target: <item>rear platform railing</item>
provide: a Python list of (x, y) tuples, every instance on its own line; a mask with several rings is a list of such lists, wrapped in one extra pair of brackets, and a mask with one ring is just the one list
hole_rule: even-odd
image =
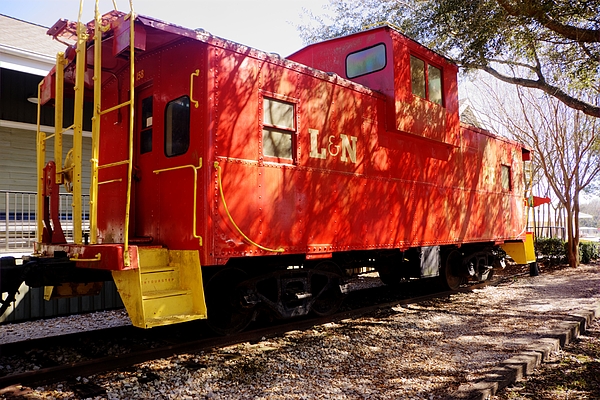
[[(0, 190), (0, 252), (16, 252), (21, 250), (32, 251), (37, 235), (37, 230), (36, 207), (37, 195), (35, 192), (19, 191), (12, 191)], [(73, 195), (64, 193), (59, 195), (59, 212), (61, 221), (67, 242), (74, 243), (73, 226)], [(83, 231), (85, 235), (89, 230), (89, 209), (87, 196), (84, 196), (83, 206), (81, 218)]]

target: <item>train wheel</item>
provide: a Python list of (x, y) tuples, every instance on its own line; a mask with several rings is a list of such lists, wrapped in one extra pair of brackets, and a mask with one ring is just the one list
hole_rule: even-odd
[(401, 269), (397, 266), (386, 265), (377, 267), (377, 271), (380, 279), (385, 285), (392, 286), (399, 284), (403, 278), (403, 274)]
[(254, 318), (255, 314), (255, 307), (248, 305), (243, 301), (243, 292), (240, 284), (249, 277), (244, 271), (234, 268), (229, 268), (221, 270), (211, 277), (206, 287), (206, 298), (208, 318), (207, 323), (211, 330), (220, 335), (227, 335), (239, 332), (246, 328)]
[[(316, 298), (311, 308), (314, 313), (319, 316), (324, 316), (332, 314), (338, 310), (342, 303), (345, 297), (339, 288), (342, 281), (342, 271), (338, 265), (329, 261), (324, 261), (315, 266), (311, 282), (311, 290)], [(318, 274), (319, 271), (325, 272), (327, 274)]]
[(442, 277), (444, 286), (451, 290), (457, 290), (464, 281), (464, 280), (461, 276), (457, 275), (455, 271), (459, 269), (462, 263), (462, 256), (460, 252), (456, 250), (453, 250), (448, 253), (443, 262), (443, 265), (441, 277)]

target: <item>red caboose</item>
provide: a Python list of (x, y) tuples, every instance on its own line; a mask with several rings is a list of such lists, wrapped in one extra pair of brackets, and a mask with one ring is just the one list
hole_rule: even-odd
[[(58, 57), (57, 68), (41, 84), (42, 104), (52, 100), (62, 110), (61, 85), (75, 96), (76, 106), (82, 108), (85, 97), (94, 103), (89, 241), (81, 228), (74, 244), (64, 243), (58, 219), (52, 215), (53, 195), (66, 180), (73, 188), (74, 197), (81, 196), (81, 149), (76, 146), (63, 167), (61, 150), (55, 156), (58, 171), (40, 171), (40, 209), (45, 211), (36, 255), (31, 262), (41, 266), (48, 259), (62, 258), (61, 268), (67, 271), (111, 272), (134, 324), (145, 328), (209, 316), (213, 328), (224, 333), (243, 328), (261, 307), (280, 319), (312, 312), (323, 314), (335, 311), (341, 299), (344, 271), (367, 266), (376, 268), (386, 283), (399, 282), (401, 278), (442, 276), (452, 289), (467, 280), (486, 280), (500, 261), (495, 252), (501, 244), (521, 263), (534, 261), (525, 255), (524, 164), (530, 153), (520, 145), (459, 122), (456, 65), (386, 26), (309, 46), (285, 59), (218, 38), (203, 31), (186, 29), (151, 18), (112, 12), (79, 29), (79, 46)], [(53, 287), (52, 295), (73, 296), (73, 285), (39, 274), (37, 283)], [(63, 21), (50, 29), (57, 37), (75, 29)], [(40, 150), (39, 169), (47, 161)], [(80, 288), (92, 278), (79, 277)]]

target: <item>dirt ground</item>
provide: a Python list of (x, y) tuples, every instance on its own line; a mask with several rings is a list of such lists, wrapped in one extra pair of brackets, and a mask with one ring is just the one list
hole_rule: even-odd
[[(524, 399), (549, 400), (600, 399), (600, 320), (596, 319), (585, 333), (576, 340), (563, 348), (559, 353), (543, 364), (531, 375), (526, 379), (506, 388), (498, 393), (490, 400), (511, 400)], [(557, 266), (550, 268), (541, 267), (542, 272), (570, 267), (564, 266)]]

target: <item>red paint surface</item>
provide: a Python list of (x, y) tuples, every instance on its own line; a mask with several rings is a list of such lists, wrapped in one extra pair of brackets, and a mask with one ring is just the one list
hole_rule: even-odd
[[(243, 233), (257, 243), (273, 249), (284, 247), (284, 254), (306, 254), (310, 257), (325, 257), (337, 251), (400, 248), (474, 242), (498, 242), (518, 238), (524, 228), (522, 149), (520, 145), (459, 123), (456, 66), (390, 28), (381, 28), (307, 47), (286, 60), (227, 41), (144, 17), (137, 24), (144, 24), (145, 48), (136, 58), (136, 118), (140, 118), (140, 98), (153, 95), (152, 151), (140, 155), (140, 119), (136, 119), (133, 197), (131, 207), (130, 238), (152, 238), (152, 244), (177, 249), (199, 249), (202, 265), (222, 264), (232, 257), (276, 254), (259, 249), (245, 240), (233, 227), (220, 200), (214, 161), (221, 165), (224, 195), (231, 215)], [(122, 165), (101, 169), (99, 196), (99, 237), (102, 243), (123, 243), (127, 167)], [(291, 160), (278, 160), (262, 155), (262, 112), (264, 96), (295, 104), (294, 152)], [(167, 102), (190, 93), (190, 74), (200, 69), (200, 76), (193, 79), (194, 100), (199, 100), (199, 108), (191, 107), (191, 140), (187, 153), (171, 158), (164, 154), (164, 118)], [(443, 70), (444, 107), (413, 96), (410, 89), (409, 54), (417, 55)], [(127, 159), (128, 108), (102, 116), (100, 166)], [(129, 75), (127, 60), (111, 57), (112, 37), (104, 41), (102, 110), (128, 99)], [(386, 43), (388, 60), (384, 70), (352, 80), (345, 79), (344, 65), (346, 54), (379, 43)], [(201, 158), (203, 167), (198, 170), (197, 203), (193, 204), (193, 170), (189, 167), (156, 174), (157, 169), (199, 165)], [(511, 167), (512, 190), (504, 191), (501, 185), (501, 164)], [(197, 211), (196, 231), (203, 237), (203, 247), (192, 235), (192, 218), (194, 206)], [(355, 154), (343, 146), (343, 137), (355, 146)], [(311, 132), (316, 132), (316, 142), (311, 143)]]

